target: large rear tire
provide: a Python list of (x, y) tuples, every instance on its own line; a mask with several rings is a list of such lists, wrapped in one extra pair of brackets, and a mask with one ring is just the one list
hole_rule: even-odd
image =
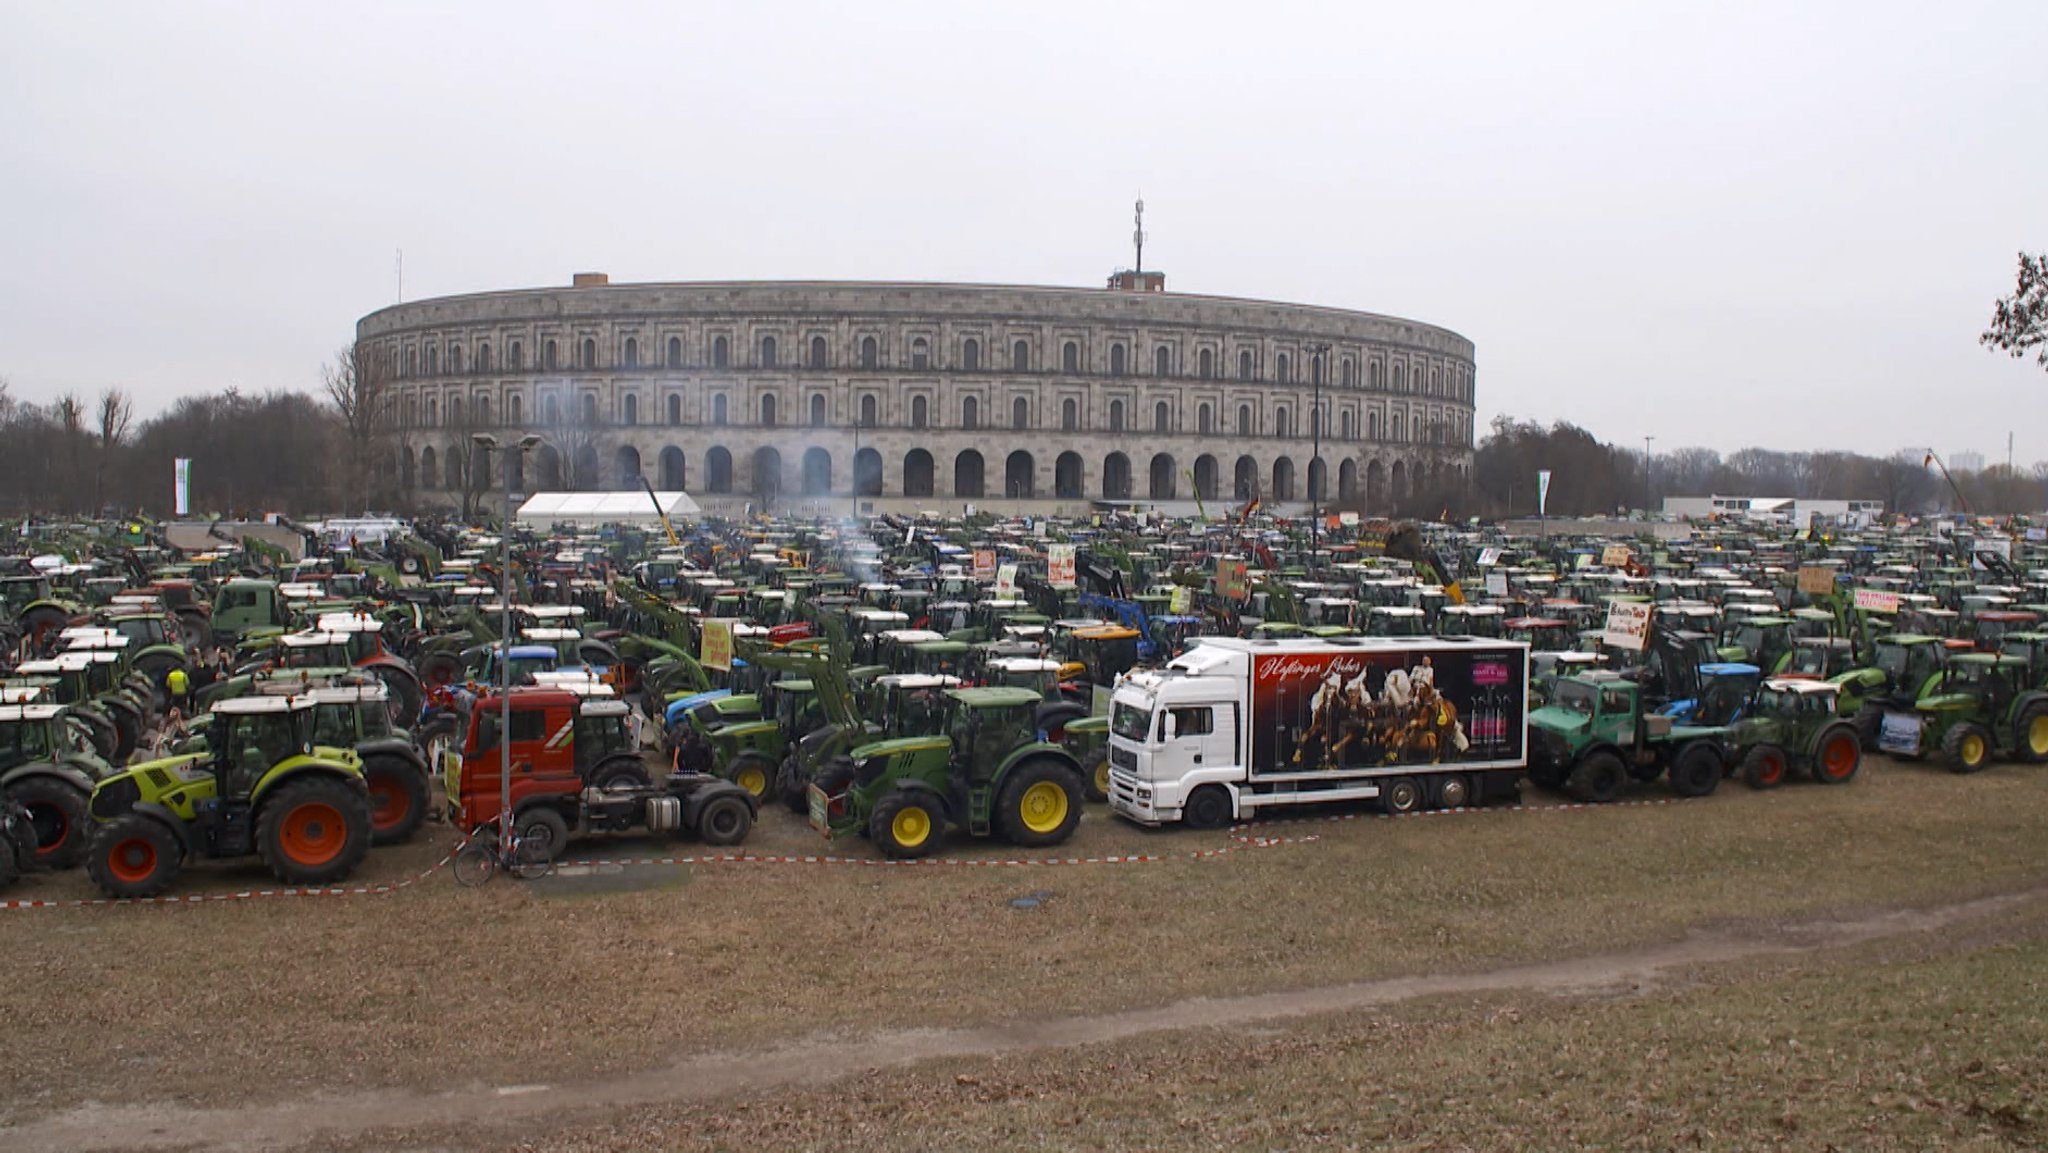
[(1860, 769), (1862, 750), (1859, 737), (1848, 725), (1835, 724), (1823, 731), (1817, 740), (1814, 751), (1813, 778), (1821, 784), (1843, 784), (1853, 779)]
[(1789, 763), (1786, 751), (1776, 745), (1763, 744), (1750, 747), (1743, 756), (1742, 771), (1745, 783), (1752, 789), (1759, 790), (1774, 788), (1782, 784), (1788, 775)]
[(1034, 759), (1012, 768), (997, 796), (996, 825), (1008, 841), (1022, 848), (1042, 848), (1066, 841), (1080, 822), (1083, 793), (1081, 782), (1071, 769), (1050, 760)]
[(1885, 709), (1874, 703), (1863, 703), (1855, 714), (1852, 723), (1862, 749), (1866, 752), (1877, 752)]
[(369, 849), (371, 834), (370, 809), (366, 797), (337, 780), (318, 777), (282, 784), (275, 795), (268, 797), (257, 820), (257, 840), (261, 857), (280, 881), (290, 885), (327, 885), (346, 879), (360, 864)]
[(897, 788), (882, 798), (871, 814), (869, 826), (870, 837), (886, 856), (892, 859), (915, 859), (930, 855), (942, 841), (947, 819), (942, 807), (932, 795), (919, 790)]
[(1618, 756), (1610, 751), (1600, 750), (1588, 754), (1573, 768), (1566, 781), (1567, 792), (1578, 802), (1588, 804), (1606, 804), (1617, 800), (1626, 786), (1627, 774), (1624, 764)]
[(409, 761), (397, 756), (377, 756), (366, 761), (363, 770), (370, 797), (372, 845), (381, 846), (405, 843), (413, 837), (424, 820), (429, 802), (427, 782), (421, 770)]
[(183, 866), (183, 850), (174, 831), (156, 818), (131, 812), (99, 827), (87, 858), (87, 871), (97, 887), (110, 898), (129, 899), (156, 897), (173, 885)]
[(2048, 702), (2037, 702), (2026, 707), (2015, 720), (2013, 744), (2021, 760), (2027, 763), (2041, 763), (2048, 760)]
[(50, 777), (30, 777), (9, 787), (8, 794), (28, 810), (30, 825), (36, 837), (32, 858), (42, 867), (49, 869), (70, 869), (85, 859), (93, 826), (89, 810), (89, 794), (76, 786)]
[(708, 846), (721, 847), (736, 845), (744, 841), (754, 822), (754, 810), (744, 798), (729, 793), (709, 799), (698, 811), (696, 831), (699, 840)]
[(1941, 750), (1944, 762), (1951, 771), (1960, 774), (1979, 772), (1990, 765), (1992, 758), (1992, 744), (1989, 733), (1981, 726), (1971, 722), (1962, 722), (1953, 725), (1943, 739)]
[(1714, 792), (1725, 773), (1725, 766), (1720, 756), (1711, 745), (1704, 742), (1695, 742), (1678, 751), (1670, 767), (1668, 774), (1672, 788), (1680, 797), (1693, 798), (1705, 797)]
[(748, 750), (737, 754), (727, 763), (720, 775), (740, 786), (760, 801), (769, 799), (777, 776), (777, 765), (770, 756), (754, 750)]
[(1110, 770), (1108, 750), (1104, 748), (1092, 751), (1080, 764), (1085, 800), (1102, 803), (1108, 800), (1110, 784)]

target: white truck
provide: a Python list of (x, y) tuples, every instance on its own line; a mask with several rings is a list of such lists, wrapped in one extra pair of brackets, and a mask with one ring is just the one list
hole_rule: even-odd
[(1324, 639), (1205, 638), (1162, 668), (1123, 676), (1112, 696), (1109, 746), (1111, 807), (1115, 813), (1146, 827), (1178, 822), (1207, 829), (1245, 818), (1269, 806), (1377, 799), (1389, 813), (1461, 807), (1514, 796), (1526, 768), (1528, 645), (1518, 642), (1462, 637), (1345, 637)]

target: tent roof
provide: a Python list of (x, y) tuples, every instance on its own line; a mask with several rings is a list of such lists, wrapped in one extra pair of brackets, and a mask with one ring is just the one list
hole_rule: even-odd
[[(653, 525), (658, 523), (655, 507), (644, 490), (610, 492), (536, 492), (523, 503), (516, 514), (520, 522), (544, 527), (558, 522), (592, 526), (606, 524)], [(702, 510), (686, 492), (655, 492), (662, 512), (671, 519), (697, 517)]]

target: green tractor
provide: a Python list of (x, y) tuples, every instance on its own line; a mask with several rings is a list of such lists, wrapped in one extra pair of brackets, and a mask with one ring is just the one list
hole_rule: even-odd
[(1730, 763), (1739, 765), (1745, 783), (1756, 789), (1772, 788), (1784, 782), (1794, 769), (1806, 769), (1817, 783), (1840, 784), (1852, 780), (1860, 768), (1862, 745), (1853, 724), (1837, 714), (1838, 687), (1825, 681), (1776, 677), (1763, 683), (1743, 717), (1728, 727), (1723, 739)]
[(1911, 713), (1894, 711), (1884, 714), (1878, 746), (1884, 751), (1909, 758), (1937, 754), (1954, 773), (1974, 773), (1987, 767), (1997, 758), (2033, 763), (2048, 761), (2048, 692), (2032, 686), (2030, 664), (2023, 658), (2004, 654), (1966, 653), (1952, 657), (1930, 689), (1915, 702)]
[(172, 886), (188, 858), (235, 858), (258, 854), (281, 882), (291, 885), (330, 885), (351, 876), (371, 845), (371, 804), (360, 761), (350, 749), (315, 746), (311, 735), (316, 705), (307, 697), (250, 696), (220, 702), (213, 710), (206, 750), (136, 765), (101, 780), (91, 795), (90, 813), (98, 824), (87, 858), (87, 869), (100, 890), (114, 898), (154, 897)]
[(977, 837), (995, 833), (1023, 848), (1041, 848), (1065, 841), (1079, 822), (1084, 792), (1079, 765), (1066, 749), (1040, 741), (1034, 716), (1042, 698), (1026, 688), (958, 688), (946, 690), (942, 731), (875, 742), (851, 750), (851, 762), (823, 775), (809, 790), (810, 823), (829, 838), (865, 832), (890, 859), (918, 859), (936, 850), (948, 825), (958, 825)]
[(1866, 752), (1878, 751), (1882, 724), (1887, 713), (1911, 711), (1915, 702), (1935, 685), (1947, 660), (1948, 647), (1941, 638), (1919, 634), (1894, 633), (1875, 638), (1872, 649), (1873, 660), (1869, 666), (1848, 671), (1829, 679), (1839, 687), (1838, 708), (1853, 719)]
[(25, 807), (34, 838), (32, 857), (41, 868), (71, 868), (83, 860), (91, 827), (88, 806), (93, 787), (113, 770), (93, 749), (82, 722), (71, 717), (61, 704), (29, 703), (0, 705), (0, 792)]
[(774, 793), (786, 749), (826, 722), (817, 684), (812, 679), (787, 678), (770, 682), (761, 693), (765, 713), (758, 719), (742, 720), (714, 727), (706, 736), (713, 748), (713, 773), (741, 786), (760, 801)]
[(1672, 787), (1681, 797), (1699, 797), (1712, 793), (1726, 773), (1721, 726), (1676, 724), (1673, 717), (1646, 712), (1639, 685), (1612, 673), (1590, 672), (1557, 680), (1546, 705), (1530, 714), (1529, 776), (1538, 784), (1565, 790), (1581, 803), (1607, 803), (1618, 799), (1630, 779), (1647, 782), (1667, 773)]

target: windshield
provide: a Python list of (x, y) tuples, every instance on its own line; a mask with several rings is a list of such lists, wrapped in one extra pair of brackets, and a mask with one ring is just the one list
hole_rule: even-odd
[(1598, 691), (1590, 685), (1573, 681), (1561, 681), (1552, 692), (1551, 706), (1582, 716), (1592, 716)]
[(1805, 646), (1794, 651), (1788, 671), (1817, 675), (1824, 674), (1826, 667), (1826, 650), (1815, 647)]
[(1888, 674), (1895, 677), (1907, 671), (1911, 663), (1911, 650), (1909, 646), (1898, 644), (1880, 644), (1877, 649), (1877, 666)]
[(1148, 710), (1126, 703), (1117, 703), (1113, 711), (1111, 729), (1114, 735), (1136, 742), (1145, 742), (1151, 727), (1151, 715)]

